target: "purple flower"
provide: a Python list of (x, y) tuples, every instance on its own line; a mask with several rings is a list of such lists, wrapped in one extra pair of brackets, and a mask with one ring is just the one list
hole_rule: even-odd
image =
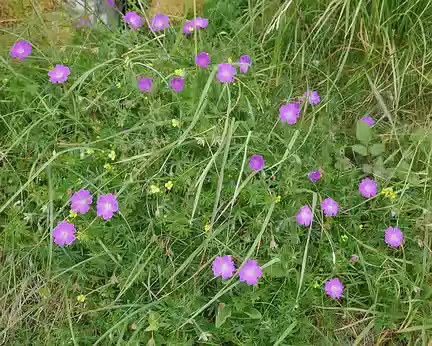
[(101, 216), (106, 220), (108, 220), (112, 218), (114, 213), (119, 211), (118, 210), (118, 202), (116, 198), (113, 194), (110, 194), (106, 195), (101, 195), (98, 200), (97, 205), (97, 216)]
[(240, 72), (245, 74), (247, 73), (249, 68), (251, 65), (251, 57), (249, 56), (241, 56), (240, 59), (239, 64), (240, 62)]
[(359, 189), (362, 195), (366, 198), (370, 198), (377, 195), (377, 185), (372, 179), (368, 178), (367, 178), (363, 180), (362, 180), (359, 186)]
[(333, 299), (340, 299), (344, 291), (344, 287), (342, 283), (341, 283), (339, 279), (334, 279), (327, 281), (325, 285), (325, 288), (327, 295)]
[(106, 0), (106, 3), (109, 5), (107, 6), (114, 7), (115, 5), (115, 0)]
[(152, 20), (151, 26), (151, 30), (154, 32), (158, 32), (169, 28), (170, 26), (169, 21), (170, 23), (170, 19), (168, 16), (161, 14), (156, 14), (154, 18)]
[(141, 78), (139, 82), (139, 87), (140, 91), (145, 92), (151, 92), (153, 86), (153, 82), (152, 78)]
[(195, 28), (198, 29), (204, 29), (208, 26), (209, 22), (209, 19), (205, 18), (203, 18), (199, 17), (195, 19), (194, 24)]
[(56, 65), (56, 67), (48, 73), (50, 80), (53, 84), (61, 84), (67, 81), (68, 77), (70, 74), (70, 70), (68, 67), (61, 65)]
[(89, 18), (84, 18), (80, 19), (78, 23), (76, 25), (77, 29), (78, 28), (85, 26), (89, 26), (87, 27), (91, 28), (93, 27)]
[(375, 123), (375, 121), (370, 117), (363, 117), (361, 120), (362, 122), (366, 124), (370, 127), (374, 127)]
[(25, 41), (20, 41), (14, 45), (10, 53), (11, 57), (22, 61), (32, 53), (32, 45), (29, 43)]
[(385, 241), (389, 246), (393, 247), (397, 247), (401, 246), (404, 242), (404, 234), (400, 230), (398, 227), (390, 227), (386, 230), (385, 235)]
[(174, 78), (170, 83), (171, 87), (175, 90), (176, 93), (181, 93), (183, 91), (185, 83), (183, 78)]
[(74, 225), (70, 223), (66, 222), (59, 222), (57, 226), (53, 231), (54, 243), (62, 247), (66, 245), (68, 245), (72, 244), (75, 240), (76, 239), (75, 235), (77, 231), (76, 230)]
[(318, 93), (319, 92), (312, 91), (309, 91), (305, 92), (306, 101), (313, 105), (321, 103), (320, 102), (320, 97)]
[(133, 11), (134, 12), (127, 12), (125, 16), (124, 15), (124, 19), (129, 26), (130, 26), (132, 30), (136, 30), (143, 26), (143, 21), (142, 19), (137, 13)]
[(250, 161), (250, 165), (251, 169), (255, 171), (259, 171), (263, 169), (265, 165), (264, 159), (263, 156), (257, 155), (253, 155)]
[(233, 261), (232, 260), (231, 256), (226, 256), (222, 257), (217, 257), (214, 262), (213, 264), (213, 268), (214, 276), (217, 277), (221, 275), (222, 279), (226, 280), (232, 277), (236, 269)]
[(326, 216), (334, 216), (338, 215), (339, 207), (339, 206), (332, 198), (328, 198), (322, 201), (322, 209), (324, 212)]
[(230, 64), (219, 64), (218, 67), (218, 72), (217, 77), (220, 82), (225, 83), (231, 83), (235, 82), (234, 75), (238, 74), (237, 73), (235, 67)]
[(311, 182), (315, 183), (319, 180), (321, 179), (322, 175), (323, 174), (319, 171), (315, 171), (317, 172), (311, 172), (308, 176)]
[(309, 206), (305, 206), (301, 208), (300, 211), (297, 216), (297, 221), (300, 225), (304, 225), (308, 227), (311, 225), (313, 217), (313, 215), (312, 211)]
[(211, 59), (208, 53), (204, 52), (203, 52), (197, 56), (196, 57), (195, 61), (197, 66), (204, 68), (208, 68), (211, 63)]
[(186, 22), (183, 29), (185, 35), (190, 35), (195, 29), (196, 28), (195, 23), (194, 21), (186, 21)]
[(90, 205), (92, 204), (93, 200), (92, 196), (88, 190), (82, 190), (77, 192), (72, 196), (71, 201), (71, 209), (76, 213), (86, 214), (90, 209)]
[(242, 268), (239, 274), (240, 280), (241, 282), (245, 282), (249, 285), (253, 285), (258, 284), (258, 279), (262, 277), (263, 273), (262, 268), (258, 265), (256, 260), (249, 260), (246, 265)]
[(280, 108), (280, 118), (282, 122), (286, 122), (291, 125), (296, 124), (297, 118), (301, 117), (300, 116), (300, 103), (291, 103), (293, 104), (288, 104)]

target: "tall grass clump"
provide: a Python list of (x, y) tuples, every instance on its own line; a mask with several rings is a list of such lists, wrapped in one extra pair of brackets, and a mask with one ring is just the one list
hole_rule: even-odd
[(431, 297), (432, 153), (431, 91), (432, 4), (425, 0), (319, 0), (208, 0), (201, 15), (193, 5), (185, 18), (158, 13), (149, 17), (145, 1), (130, 3), (118, 29), (80, 18), (76, 32), (65, 42), (51, 41), (36, 5), (34, 16), (37, 25), (22, 23), (18, 29), (1, 31), (2, 38), (13, 43), (2, 48), (0, 58), (0, 276), (0, 343), (11, 345), (407, 345), (427, 345), (432, 339)]

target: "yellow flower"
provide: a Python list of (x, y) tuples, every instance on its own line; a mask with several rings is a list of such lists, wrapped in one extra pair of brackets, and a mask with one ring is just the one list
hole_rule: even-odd
[(208, 224), (206, 224), (204, 228), (206, 232), (209, 232), (211, 228), (212, 227)]
[(172, 119), (172, 126), (175, 127), (180, 127), (181, 125), (181, 123), (176, 119)]
[(103, 167), (107, 170), (111, 172), (115, 170), (114, 169), (109, 163), (106, 163)]
[(228, 64), (232, 64), (233, 62), (231, 58), (232, 57), (228, 57)]
[(165, 186), (168, 191), (169, 191), (173, 188), (173, 184), (172, 181), (167, 181), (169, 182), (165, 183)]
[(77, 217), (78, 214), (76, 213), (71, 209), (69, 214), (69, 218), (73, 218)]
[(108, 154), (108, 156), (113, 162), (115, 160), (116, 156), (116, 154), (114, 150), (110, 150), (112, 151)]
[(360, 231), (361, 229), (362, 231), (364, 227), (361, 223), (359, 226)]
[(83, 295), (78, 295), (77, 300), (79, 303), (83, 303), (86, 299), (87, 298)]
[(151, 194), (155, 194), (160, 192), (160, 188), (156, 185), (150, 185), (150, 192)]
[(281, 201), (281, 197), (279, 194), (276, 198), (276, 203), (279, 203)]
[(388, 197), (392, 198), (390, 199), (395, 199), (397, 198), (397, 194), (395, 192), (394, 193), (392, 188), (384, 188), (381, 193), (385, 196)]
[(154, 65), (151, 63), (146, 64), (151, 67)]
[(347, 242), (348, 238), (348, 236), (346, 235), (342, 235), (341, 238), (342, 243), (343, 242)]
[(118, 89), (121, 88), (121, 84), (119, 81), (116, 85), (116, 86)]
[(313, 287), (314, 288), (316, 289), (317, 288), (320, 286), (318, 282), (316, 281), (315, 280)]
[(94, 154), (94, 150), (92, 149), (87, 149), (86, 152), (89, 156), (90, 155)]
[(183, 76), (184, 72), (184, 69), (176, 69), (174, 73), (175, 75), (180, 77)]

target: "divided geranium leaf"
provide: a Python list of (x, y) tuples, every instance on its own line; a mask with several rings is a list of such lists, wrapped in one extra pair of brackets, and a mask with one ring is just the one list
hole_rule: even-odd
[(262, 317), (261, 313), (256, 309), (252, 307), (247, 307), (244, 309), (244, 313), (245, 313), (252, 319), (261, 319)]
[(368, 151), (366, 147), (365, 146), (360, 144), (357, 144), (352, 146), (353, 151), (363, 156), (367, 156), (367, 151)]
[(361, 121), (357, 121), (356, 131), (356, 135), (357, 139), (365, 145), (368, 145), (372, 139), (372, 130), (370, 126), (365, 123)]
[(224, 308), (219, 307), (218, 313), (216, 317), (215, 326), (218, 328), (220, 328), (226, 321), (231, 315), (231, 308), (227, 306), (223, 307)]
[(371, 146), (370, 146), (368, 150), (371, 155), (374, 156), (378, 156), (384, 152), (385, 151), (385, 147), (383, 143), (376, 143)]

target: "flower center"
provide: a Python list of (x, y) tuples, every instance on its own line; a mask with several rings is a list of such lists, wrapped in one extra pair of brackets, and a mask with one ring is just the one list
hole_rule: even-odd
[(399, 242), (399, 238), (397, 234), (393, 233), (390, 238), (393, 243), (397, 243)]
[(17, 52), (18, 52), (19, 55), (21, 55), (25, 53), (25, 49), (22, 47), (20, 48), (19, 48)]

